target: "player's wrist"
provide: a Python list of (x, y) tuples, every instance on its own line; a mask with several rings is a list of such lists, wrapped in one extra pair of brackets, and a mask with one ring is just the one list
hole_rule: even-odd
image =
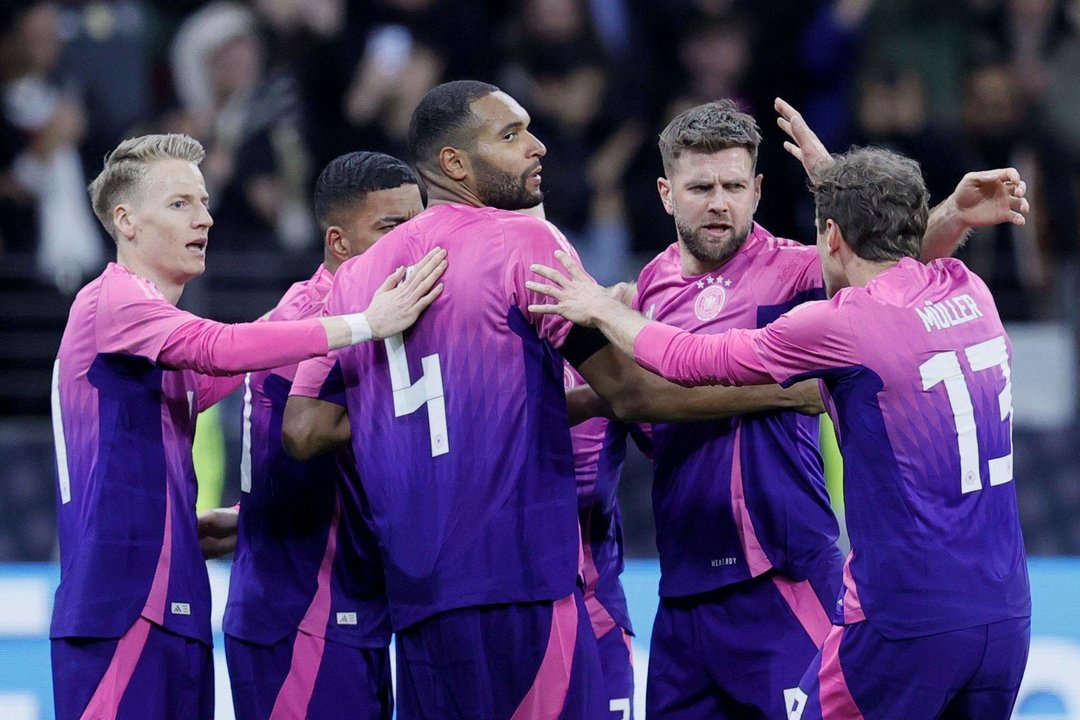
[(354, 313), (341, 316), (349, 329), (351, 340), (350, 344), (355, 345), (364, 342), (370, 341), (374, 336), (373, 330), (365, 313)]

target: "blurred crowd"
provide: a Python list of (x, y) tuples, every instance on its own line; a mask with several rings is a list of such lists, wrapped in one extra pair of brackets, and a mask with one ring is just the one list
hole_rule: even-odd
[(730, 96), (757, 117), (766, 134), (758, 167), (765, 176), (765, 198), (757, 217), (775, 233), (812, 241), (812, 207), (800, 166), (784, 154), (771, 107), (777, 94), (797, 105), (830, 148), (841, 150), (852, 144), (886, 145), (921, 160), (934, 200), (945, 197), (966, 169), (1017, 166), (1031, 184), (1034, 212), (1027, 228), (1002, 226), (967, 244), (966, 259), (989, 281), (1007, 320), (1039, 319), (1053, 314), (1054, 272), (1077, 252), (1077, 179), (1080, 157), (1080, 0), (562, 0), (268, 0), (199, 2), (195, 0), (0, 0), (0, 254), (31, 254), (39, 276), (69, 293), (113, 255), (89, 210), (84, 185), (100, 169), (103, 155), (125, 137), (150, 132), (185, 132), (201, 140), (209, 152), (203, 168), (212, 200), (214, 249), (313, 252), (320, 240), (310, 209), (310, 189), (320, 168), (339, 153), (374, 148), (404, 157), (409, 114), (428, 88), (443, 80), (467, 77), (492, 81), (522, 101), (549, 153), (543, 162), (548, 216), (578, 245), (589, 268), (603, 280), (625, 279), (675, 237), (654, 189), (660, 170), (656, 133), (675, 113), (701, 101)]
[[(208, 275), (224, 271), (217, 294), (194, 287), (183, 298), (190, 309), (225, 321), (251, 319), (273, 304), (289, 281), (307, 276), (321, 257), (320, 238), (311, 213), (311, 186), (323, 165), (338, 154), (362, 148), (405, 156), (405, 135), (412, 108), (431, 86), (446, 79), (471, 78), (492, 81), (522, 101), (549, 152), (542, 162), (547, 214), (577, 244), (590, 271), (605, 282), (626, 279), (676, 237), (657, 197), (658, 131), (680, 110), (703, 101), (729, 96), (758, 118), (765, 136), (759, 158), (765, 196), (755, 217), (775, 234), (813, 242), (813, 208), (801, 167), (784, 152), (772, 109), (776, 95), (795, 103), (830, 148), (840, 151), (853, 144), (885, 145), (920, 160), (935, 202), (944, 198), (966, 170), (1013, 165), (1027, 178), (1033, 209), (1026, 226), (985, 229), (962, 250), (964, 259), (990, 283), (1006, 320), (1062, 320), (1075, 324), (1080, 160), (1080, 0), (216, 0), (0, 0), (0, 415), (47, 417), (51, 368), (72, 293), (114, 256), (114, 248), (91, 214), (85, 187), (120, 140), (141, 133), (179, 131), (199, 138), (209, 151), (203, 166), (214, 214)], [(0, 434), (0, 559), (47, 559), (53, 547), (52, 446), (48, 426), (12, 422)], [(1080, 488), (1073, 430), (1045, 435), (1016, 434), (1025, 474), (1025, 523), (1032, 552), (1080, 552)], [(646, 481), (623, 499), (624, 517), (650, 518)], [(641, 532), (630, 552), (652, 554), (651, 534)], [(290, 278), (277, 277), (271, 263), (296, 271)], [(245, 304), (240, 296), (279, 281)], [(232, 252), (257, 260), (229, 264)]]

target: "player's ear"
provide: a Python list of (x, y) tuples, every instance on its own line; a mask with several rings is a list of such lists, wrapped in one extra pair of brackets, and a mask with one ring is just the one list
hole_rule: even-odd
[(665, 210), (669, 215), (673, 215), (674, 211), (673, 204), (671, 198), (671, 193), (672, 189), (670, 180), (663, 176), (657, 178), (657, 188), (662, 203)]
[(847, 244), (843, 236), (843, 232), (841, 228), (833, 219), (829, 218), (826, 222), (826, 246), (830, 255), (836, 255), (840, 250), (841, 246)]
[(117, 230), (120, 236), (128, 240), (133, 239), (135, 234), (135, 223), (132, 214), (132, 209), (126, 204), (119, 204), (113, 208), (113, 223)]
[(464, 181), (471, 173), (471, 164), (466, 154), (456, 148), (447, 146), (441, 149), (439, 153), (439, 160), (440, 168), (444, 174), (450, 179), (459, 182)]
[(324, 238), (325, 244), (330, 254), (340, 262), (343, 262), (349, 258), (349, 247), (342, 227), (331, 225), (326, 231)]

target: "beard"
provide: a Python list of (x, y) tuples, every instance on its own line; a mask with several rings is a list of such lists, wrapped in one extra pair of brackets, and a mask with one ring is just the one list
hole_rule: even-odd
[(529, 190), (526, 179), (536, 171), (538, 164), (519, 176), (515, 176), (511, 173), (501, 171), (477, 157), (475, 161), (475, 174), (477, 194), (486, 206), (511, 211), (532, 208), (543, 202), (543, 192), (538, 189), (534, 191)]
[(692, 228), (675, 213), (674, 219), (679, 238), (692, 256), (699, 261), (705, 264), (718, 267), (735, 255), (744, 244), (749, 236), (752, 225), (752, 218), (742, 227), (733, 226), (730, 238), (721, 244), (705, 239), (703, 227)]

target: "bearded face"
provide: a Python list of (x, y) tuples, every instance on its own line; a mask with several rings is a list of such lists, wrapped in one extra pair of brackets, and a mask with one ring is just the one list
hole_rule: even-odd
[(543, 194), (538, 182), (533, 182), (540, 168), (540, 163), (535, 163), (519, 174), (497, 168), (480, 157), (475, 157), (474, 164), (476, 191), (481, 201), (487, 206), (511, 211), (535, 207), (543, 201)]
[(685, 271), (691, 275), (713, 271), (736, 254), (746, 241), (752, 229), (754, 213), (760, 196), (761, 178), (755, 175), (753, 161), (749, 151), (742, 147), (732, 147), (713, 152), (685, 152), (676, 162), (668, 178), (660, 178), (659, 185), (661, 198), (668, 213), (672, 215), (678, 232)]
[(696, 222), (682, 216), (677, 205), (673, 215), (678, 235), (687, 252), (704, 265), (715, 267), (721, 265), (737, 253), (748, 237), (752, 226), (752, 216), (747, 218), (741, 226), (733, 225), (730, 218), (726, 219), (721, 215), (709, 216)]

